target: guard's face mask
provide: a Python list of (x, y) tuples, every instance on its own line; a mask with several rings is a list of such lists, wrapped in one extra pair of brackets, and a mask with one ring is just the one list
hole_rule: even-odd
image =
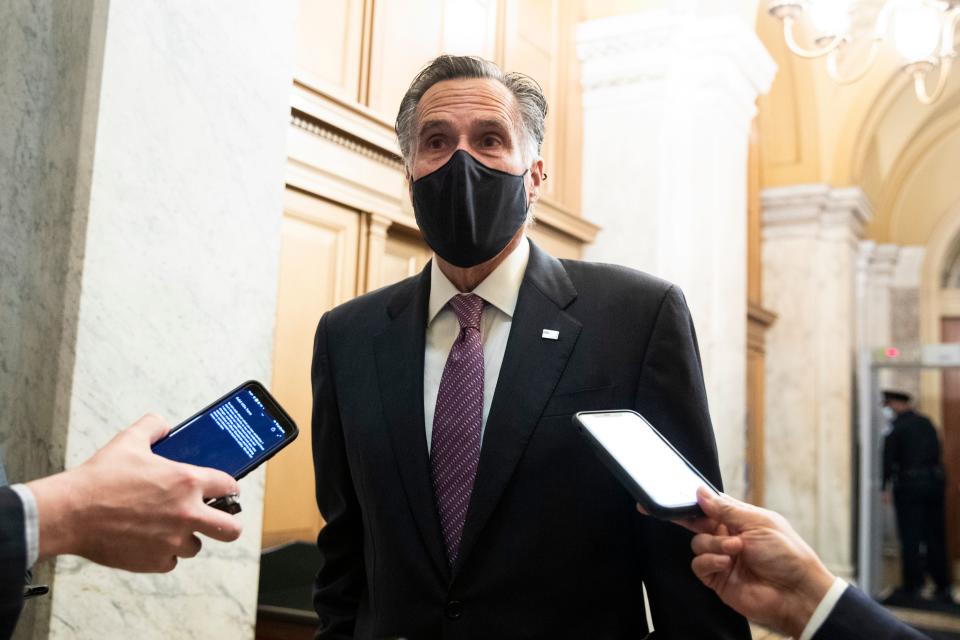
[(444, 260), (458, 267), (465, 268), (475, 266), (493, 258), (503, 250), (526, 221), (528, 206), (524, 178), (526, 174), (514, 175), (485, 166), (464, 150), (457, 150), (445, 164), (436, 170), (414, 181), (412, 185), (412, 199), (417, 222), (428, 245)]
[(882, 413), (885, 418), (889, 421), (893, 421), (897, 416), (896, 412), (892, 408), (888, 406), (884, 406), (882, 409)]

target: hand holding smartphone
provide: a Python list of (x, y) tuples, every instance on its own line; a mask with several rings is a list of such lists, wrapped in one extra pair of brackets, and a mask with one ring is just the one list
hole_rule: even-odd
[(617, 411), (579, 412), (574, 417), (575, 423), (606, 467), (615, 475), (647, 513), (661, 519), (671, 519), (703, 516), (697, 501), (696, 493), (699, 486), (718, 493), (711, 483), (688, 461), (641, 415), (633, 411)]
[[(239, 480), (292, 442), (298, 435), (298, 429), (293, 420), (258, 381), (248, 381), (217, 400), (173, 429), (163, 438), (152, 445), (153, 453), (175, 461), (219, 469)], [(240, 512), (240, 505), (235, 496), (224, 496), (210, 499), (206, 504), (230, 513)]]

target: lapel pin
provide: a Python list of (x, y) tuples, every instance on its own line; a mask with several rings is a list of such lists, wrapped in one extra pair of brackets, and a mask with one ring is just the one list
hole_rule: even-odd
[(555, 330), (547, 329), (543, 329), (542, 334), (543, 339), (555, 340), (559, 340), (559, 331)]

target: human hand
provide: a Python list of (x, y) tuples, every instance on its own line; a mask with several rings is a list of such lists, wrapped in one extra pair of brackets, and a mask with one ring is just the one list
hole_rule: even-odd
[(691, 544), (696, 556), (692, 563), (692, 570), (704, 584), (716, 592), (723, 602), (743, 615), (759, 623), (798, 638), (814, 611), (833, 583), (834, 578), (811, 549), (784, 518), (777, 513), (746, 504), (724, 495), (716, 495), (705, 489), (699, 489), (697, 498), (706, 517), (693, 520), (677, 520), (677, 524), (697, 533)]
[(179, 558), (193, 557), (201, 550), (201, 543), (195, 531), (224, 542), (238, 538), (242, 528), (238, 519), (204, 504), (204, 499), (239, 493), (236, 480), (221, 471), (174, 462), (152, 453), (150, 446), (169, 432), (169, 426), (156, 415), (148, 414), (119, 434), (79, 467), (27, 484), (38, 502), (40, 560), (64, 553), (75, 554), (106, 566), (140, 572), (167, 572), (175, 567)]

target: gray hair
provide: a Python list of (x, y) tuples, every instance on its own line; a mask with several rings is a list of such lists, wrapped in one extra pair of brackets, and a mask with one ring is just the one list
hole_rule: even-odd
[(524, 162), (530, 162), (539, 155), (544, 136), (547, 102), (538, 83), (527, 75), (515, 72), (505, 73), (494, 63), (476, 56), (463, 56), (441, 55), (433, 60), (415, 77), (401, 101), (395, 127), (402, 155), (406, 164), (410, 163), (416, 135), (416, 111), (422, 97), (432, 86), (441, 81), (459, 79), (491, 79), (502, 83), (514, 96), (523, 131), (519, 132), (524, 140), (523, 147)]

